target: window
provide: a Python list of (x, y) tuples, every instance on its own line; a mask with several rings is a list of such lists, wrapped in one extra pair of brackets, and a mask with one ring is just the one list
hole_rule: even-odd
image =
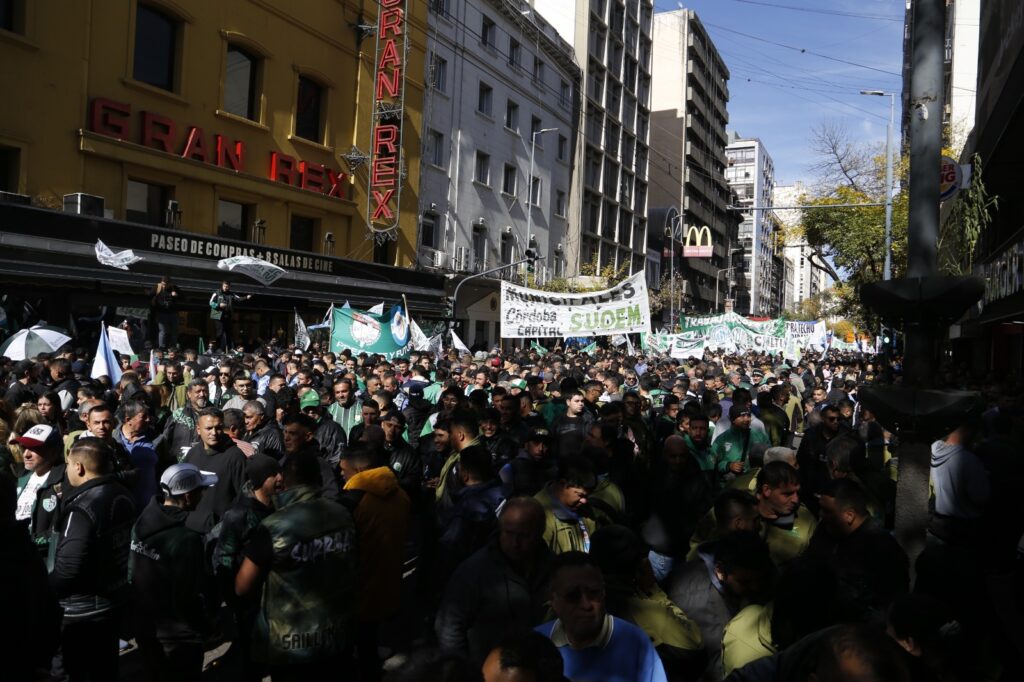
[(126, 213), (125, 217), (126, 221), (156, 226), (166, 226), (165, 213), (170, 195), (170, 189), (166, 187), (135, 180), (127, 180)]
[(544, 62), (540, 59), (538, 57), (534, 57), (533, 72), (533, 79), (536, 81), (543, 82), (544, 78)]
[(25, 30), (24, 23), (25, 0), (0, 0), (0, 30), (4, 30), (20, 34), (24, 34)]
[(19, 189), (20, 179), (20, 149), (13, 147), (4, 147), (0, 146), (0, 191), (17, 193)]
[(514, 38), (510, 36), (509, 39), (508, 64), (513, 67), (520, 67), (521, 65), (522, 49), (520, 43)]
[(217, 233), (219, 237), (241, 240), (246, 238), (246, 228), (248, 221), (249, 207), (241, 203), (220, 199), (218, 205)]
[(568, 140), (566, 136), (560, 134), (558, 135), (557, 152), (557, 159), (560, 161), (566, 161), (568, 154)]
[(229, 46), (227, 52), (227, 58), (224, 89), (224, 111), (252, 120), (258, 120), (259, 116), (257, 101), (257, 71), (258, 59), (237, 46)]
[(297, 215), (293, 215), (291, 219), (289, 247), (294, 250), (312, 252), (314, 244), (314, 235), (317, 225), (317, 219)]
[(540, 118), (536, 116), (531, 116), (531, 134), (534, 143), (538, 146), (542, 146), (543, 136), (539, 134), (542, 129), (542, 122)]
[(517, 131), (518, 133), (518, 120), (519, 108), (518, 104), (509, 99), (506, 106), (505, 121), (505, 127), (510, 130)]
[(430, 213), (426, 213), (422, 216), (421, 223), (421, 245), (428, 248), (437, 248), (437, 229), (436, 222), (437, 216)]
[(506, 163), (503, 170), (502, 185), (502, 192), (507, 195), (514, 196), (516, 195), (517, 183), (517, 168), (514, 166)]
[(478, 151), (476, 153), (474, 173), (474, 181), (480, 184), (489, 185), (490, 181), (489, 173), (490, 169), (490, 156), (484, 152)]
[(322, 108), (324, 96), (324, 90), (322, 86), (306, 77), (300, 75), (299, 79), (295, 119), (295, 136), (319, 143), (323, 141), (322, 114)]
[(554, 212), (556, 216), (564, 217), (566, 214), (566, 192), (557, 189), (556, 194), (555, 207)]
[(514, 248), (513, 236), (510, 234), (503, 234), (501, 238), (500, 251), (500, 255), (501, 263), (506, 264), (511, 263), (513, 259)]
[(429, 8), (436, 13), (443, 16), (447, 16), (449, 14), (450, 6), (450, 0), (430, 0)]
[(560, 103), (563, 107), (567, 107), (571, 106), (571, 86), (567, 81), (563, 80), (560, 83)]
[(476, 270), (479, 271), (486, 269), (487, 259), (487, 236), (486, 229), (475, 227), (474, 226), (472, 236), (473, 260)]
[(175, 91), (176, 59), (178, 45), (179, 21), (149, 6), (140, 3), (137, 7), (133, 72), (133, 79), (170, 91)]
[(530, 191), (530, 198), (529, 203), (534, 206), (539, 206), (541, 198), (541, 179), (535, 176), (531, 176)]
[(492, 20), (483, 15), (480, 39), (481, 44), (487, 47), (496, 48), (496, 25)]
[(434, 130), (429, 130), (426, 139), (426, 147), (424, 155), (427, 161), (436, 166), (443, 166), (444, 162), (444, 134)]
[(488, 85), (482, 82), (479, 84), (478, 101), (477, 111), (488, 116), (492, 116), (492, 109), (493, 89)]
[(447, 61), (443, 58), (433, 53), (431, 60), (431, 75), (430, 82), (435, 89), (441, 92), (446, 92), (447, 88)]

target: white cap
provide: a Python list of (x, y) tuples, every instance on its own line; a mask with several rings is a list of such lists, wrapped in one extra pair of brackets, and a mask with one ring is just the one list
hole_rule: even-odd
[(200, 488), (213, 486), (218, 482), (217, 474), (210, 472), (204, 472), (194, 465), (189, 463), (180, 463), (168, 467), (160, 477), (160, 486), (164, 493), (173, 496), (182, 495)]

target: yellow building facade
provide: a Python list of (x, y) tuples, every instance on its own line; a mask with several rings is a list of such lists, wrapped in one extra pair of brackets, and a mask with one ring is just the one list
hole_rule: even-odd
[[(28, 195), (36, 205), (59, 209), (65, 195), (77, 193), (102, 197), (105, 217), (280, 248), (406, 267), (415, 262), (427, 4), (421, 0), (306, 0), (286, 4), (269, 0), (79, 0), (13, 0), (12, 9), (0, 18), (0, 79), (7, 100), (0, 109), (0, 190)], [(393, 84), (396, 68), (405, 82), (401, 97), (401, 164), (375, 164), (372, 157), (378, 71)], [(369, 239), (371, 216), (380, 200), (368, 187), (388, 182), (390, 171), (401, 194), (388, 210), (397, 213), (396, 240)], [(379, 68), (384, 39), (400, 34), (385, 69)], [(381, 12), (401, 10), (401, 25), (392, 14), (379, 41)]]

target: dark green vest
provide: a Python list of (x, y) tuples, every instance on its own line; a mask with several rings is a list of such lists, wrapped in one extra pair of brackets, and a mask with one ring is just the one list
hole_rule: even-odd
[(264, 585), (261, 609), (256, 625), (253, 656), (264, 662), (276, 664), (297, 664), (321, 660), (341, 654), (349, 643), (356, 567), (356, 530), (351, 514), (342, 505), (319, 497), (317, 491), (301, 485), (276, 495), (275, 506), (279, 509), (261, 523), (270, 533), (273, 549), (273, 560)]

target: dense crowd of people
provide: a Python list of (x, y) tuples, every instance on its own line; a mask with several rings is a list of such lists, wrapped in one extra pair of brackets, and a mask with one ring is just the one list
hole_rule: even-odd
[[(1016, 593), (992, 599), (992, 572), (1018, 570), (1017, 544), (1024, 529), (1014, 501), (1022, 481), (1014, 460), (1023, 417), (1014, 387), (994, 377), (983, 383), (987, 411), (963, 416), (932, 446), (931, 513), (926, 548), (914, 564), (894, 537), (899, 442), (856, 397), (865, 384), (900, 380), (897, 360), (831, 353), (790, 363), (769, 353), (711, 354), (686, 360), (601, 350), (591, 354), (568, 350), (382, 357), (280, 347), (274, 341), (251, 352), (212, 356), (174, 347), (154, 351), (153, 363), (125, 361), (121, 379), (91, 378), (88, 354), (70, 347), (16, 362), (0, 357), (0, 467), (6, 622), (6, 680), (116, 680), (122, 655), (136, 647), (149, 680), (199, 680), (207, 651), (230, 640), (218, 673), (242, 680), (476, 680), (796, 680), (1011, 680), (1019, 660), (999, 608), (1019, 613)], [(162, 340), (177, 334), (170, 317), (159, 325)], [(226, 290), (210, 307), (231, 303)]]

